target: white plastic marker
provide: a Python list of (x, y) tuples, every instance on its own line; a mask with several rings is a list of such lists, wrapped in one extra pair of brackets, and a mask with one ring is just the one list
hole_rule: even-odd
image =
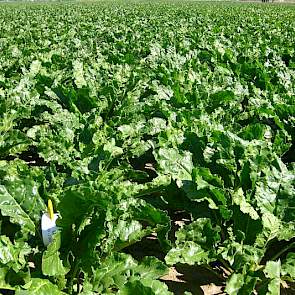
[(48, 212), (43, 214), (42, 217), (41, 222), (41, 226), (43, 242), (45, 246), (49, 245), (52, 241), (52, 237), (55, 232), (57, 231), (56, 223), (57, 217), (58, 219), (58, 214), (54, 214), (52, 202), (51, 200), (48, 200)]

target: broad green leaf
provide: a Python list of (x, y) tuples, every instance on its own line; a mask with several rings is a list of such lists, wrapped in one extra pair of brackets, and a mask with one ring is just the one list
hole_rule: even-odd
[(168, 273), (168, 268), (163, 262), (156, 258), (151, 256), (145, 256), (140, 262), (136, 268), (135, 267), (135, 272), (140, 274), (142, 278), (149, 279), (157, 279), (163, 276)]
[(4, 236), (0, 236), (0, 259), (1, 263), (11, 268), (12, 269), (17, 272), (18, 271), (25, 267), (27, 257), (32, 251), (28, 244), (21, 241), (15, 241), (13, 244), (8, 237)]
[(46, 279), (32, 278), (30, 282), (29, 282), (21, 288), (17, 288), (15, 294), (18, 295), (27, 295), (31, 294), (42, 295), (65, 295), (65, 293), (59, 290), (58, 287)]
[(268, 261), (263, 271), (264, 271), (265, 276), (270, 279), (270, 280), (267, 287), (268, 291), (265, 293), (268, 295), (280, 294), (280, 280), (281, 264), (280, 260), (278, 261)]
[(157, 282), (156, 280), (164, 275), (168, 272), (168, 268), (160, 261), (154, 257), (146, 257), (139, 263), (135, 260), (129, 255), (121, 253), (115, 253), (106, 258), (100, 266), (94, 271), (93, 280), (93, 290), (100, 292), (107, 289), (112, 287), (116, 287), (120, 289), (124, 287), (128, 281), (132, 282), (140, 279), (140, 281), (145, 280), (151, 282)]
[(29, 216), (23, 209), (21, 206), (15, 199), (7, 190), (4, 185), (0, 185), (0, 210), (2, 215), (4, 216), (8, 216), (13, 224), (14, 223), (15, 223), (21, 226), (23, 230), (28, 232), (34, 235), (35, 233), (35, 225), (33, 221)]
[(176, 233), (176, 237), (177, 239), (176, 244), (179, 244), (185, 241), (193, 241), (199, 244), (204, 247), (209, 249), (220, 241), (220, 234), (219, 236), (220, 228), (218, 227), (213, 227), (210, 219), (208, 218), (200, 218), (185, 226), (178, 231)]
[(132, 269), (134, 269), (137, 265), (136, 261), (129, 255), (123, 254), (115, 254), (106, 258), (104, 262), (99, 268), (94, 271), (93, 282), (93, 289), (96, 291), (102, 292), (103, 290), (112, 286), (116, 286), (120, 288), (125, 284), (128, 278), (127, 272)]
[(104, 251), (111, 252), (113, 248), (119, 250), (140, 240), (153, 232), (157, 232), (159, 241), (166, 247), (167, 246), (167, 235), (170, 228), (170, 220), (166, 213), (152, 206), (143, 200), (133, 198), (129, 198), (120, 202), (120, 207), (110, 205), (106, 215), (106, 224), (105, 222), (107, 237), (103, 243), (105, 248)]
[(83, 63), (81, 61), (77, 60), (73, 62), (73, 75), (75, 80), (75, 84), (76, 84), (78, 88), (82, 88), (82, 87), (87, 85), (87, 84), (84, 77)]
[(168, 287), (163, 283), (162, 282), (150, 279), (141, 279), (143, 280), (138, 280), (130, 282), (124, 285), (124, 287), (116, 294), (121, 295), (131, 295), (135, 294), (150, 295), (172, 295), (173, 293), (169, 291), (168, 292)]
[(9, 284), (7, 283), (5, 278), (7, 274), (8, 270), (8, 269), (1, 267), (0, 270), (0, 289), (9, 290), (14, 290), (15, 288)]
[(42, 256), (42, 272), (44, 275), (51, 276), (61, 276), (65, 275), (68, 271), (63, 265), (63, 263), (60, 257), (59, 248), (60, 250), (60, 233), (56, 233), (54, 236), (53, 241), (48, 245), (47, 250), (45, 250)]
[(170, 149), (159, 149), (155, 154), (156, 159), (164, 174), (167, 174), (177, 181), (179, 187), (183, 186), (182, 181), (191, 180), (191, 175), (193, 166), (192, 161), (191, 155), (188, 151), (181, 155), (176, 149)]
[(234, 295), (239, 294), (239, 290), (241, 289), (244, 283), (244, 277), (243, 275), (238, 273), (233, 273), (235, 274), (232, 274), (226, 284), (226, 288), (225, 289), (226, 293), (230, 295)]
[(7, 155), (5, 156), (11, 155), (15, 155), (20, 153), (28, 149), (28, 148), (31, 143), (30, 139), (22, 132), (18, 130), (13, 130), (9, 132), (8, 132), (3, 135), (0, 132), (0, 153), (2, 156)]
[(186, 241), (180, 245), (173, 248), (169, 251), (165, 258), (166, 263), (169, 265), (173, 265), (179, 263), (185, 263), (191, 265), (197, 264), (198, 265), (207, 264), (213, 259), (210, 259), (209, 255), (210, 255), (208, 250), (203, 249), (202, 247), (195, 243), (191, 241)]
[(220, 236), (219, 233), (220, 229), (219, 227), (213, 228), (210, 219), (206, 218), (200, 218), (190, 224), (185, 226), (176, 232), (176, 246), (169, 251), (165, 259), (168, 264), (182, 263), (195, 264), (202, 264), (209, 263), (213, 259), (215, 251), (214, 249), (217, 245), (220, 240)]
[(241, 212), (246, 213), (244, 214), (249, 214), (250, 217), (255, 220), (259, 219), (259, 216), (257, 212), (249, 202), (247, 202), (243, 193), (243, 191), (241, 188), (233, 194), (233, 202), (240, 207)]

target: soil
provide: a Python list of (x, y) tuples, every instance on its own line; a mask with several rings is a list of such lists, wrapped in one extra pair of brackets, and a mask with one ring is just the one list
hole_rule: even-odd
[(190, 292), (194, 295), (210, 295), (225, 294), (223, 291), (224, 287), (224, 283), (218, 278), (207, 270), (201, 267), (191, 266), (180, 266), (175, 268), (173, 267), (169, 269), (169, 274), (161, 278), (162, 281), (166, 283), (170, 291), (171, 291), (176, 295), (182, 295), (186, 291)]
[[(182, 265), (177, 266), (169, 268), (169, 273), (161, 278), (161, 281), (165, 282), (168, 287), (168, 289), (176, 295), (182, 295), (185, 291), (190, 292), (194, 295), (218, 295), (225, 294), (223, 290), (225, 286), (224, 281), (214, 274), (205, 268), (196, 266)], [(136, 259), (140, 261), (144, 256), (154, 256), (160, 259), (160, 260), (164, 260), (165, 255), (162, 251), (157, 239), (156, 236), (150, 236), (135, 244), (127, 248), (126, 252), (132, 255)]]
[[(184, 265), (178, 265), (178, 266), (169, 268), (169, 273), (160, 279), (168, 286), (168, 289), (176, 295), (182, 295), (186, 292), (190, 292), (194, 295), (220, 295), (227, 294), (224, 292), (225, 284), (225, 280), (224, 280), (204, 267)], [(164, 261), (165, 254), (162, 250), (157, 239), (156, 235), (152, 235), (124, 250), (136, 259), (140, 261), (145, 256), (154, 256)], [(281, 295), (295, 295), (295, 283), (288, 284), (282, 281)], [(249, 293), (244, 295), (250, 295)]]

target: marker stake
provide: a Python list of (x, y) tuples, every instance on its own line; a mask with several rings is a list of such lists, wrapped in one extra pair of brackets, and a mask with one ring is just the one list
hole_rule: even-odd
[(41, 226), (43, 242), (45, 246), (48, 246), (52, 241), (52, 237), (54, 234), (58, 229), (56, 225), (56, 221), (58, 217), (58, 214), (54, 214), (52, 202), (51, 200), (48, 200), (48, 212), (43, 214), (41, 220)]

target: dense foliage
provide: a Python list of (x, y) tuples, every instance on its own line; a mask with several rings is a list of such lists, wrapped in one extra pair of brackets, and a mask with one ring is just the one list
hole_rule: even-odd
[[(160, 294), (172, 294), (164, 283), (157, 279), (167, 273), (168, 267), (179, 264), (202, 265), (225, 277), (225, 291), (229, 294), (251, 294), (255, 288), (262, 294), (279, 294), (281, 282), (295, 280), (295, 168), (294, 164), (295, 126), (295, 7), (240, 4), (160, 3), (144, 3), (103, 2), (72, 4), (0, 4), (0, 290), (18, 294)], [(61, 229), (47, 248), (42, 244), (40, 220), (50, 198), (59, 214), (58, 225)], [(149, 255), (138, 261), (128, 253), (128, 247), (155, 233), (165, 257), (163, 261)], [(174, 235), (172, 231), (179, 212), (186, 218)]]

